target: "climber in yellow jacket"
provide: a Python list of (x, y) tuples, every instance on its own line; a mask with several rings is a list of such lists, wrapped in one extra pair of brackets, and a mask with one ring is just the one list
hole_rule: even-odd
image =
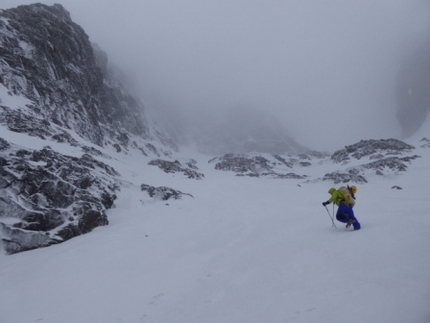
[(355, 230), (360, 230), (361, 226), (354, 214), (353, 208), (355, 204), (355, 194), (357, 191), (357, 187), (353, 185), (352, 187), (347, 186), (345, 187), (343, 186), (338, 189), (330, 188), (328, 192), (331, 196), (330, 199), (322, 203), (325, 206), (331, 203), (335, 203), (338, 207), (336, 215), (336, 219), (341, 222), (346, 223), (347, 228), (352, 225)]

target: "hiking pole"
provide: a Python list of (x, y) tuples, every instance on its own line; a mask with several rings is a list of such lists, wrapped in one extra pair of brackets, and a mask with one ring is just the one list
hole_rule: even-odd
[(324, 207), (325, 207), (332, 222), (332, 227), (336, 228), (337, 230), (337, 228), (334, 222), (334, 219), (330, 213), (327, 207), (327, 206), (324, 205)]

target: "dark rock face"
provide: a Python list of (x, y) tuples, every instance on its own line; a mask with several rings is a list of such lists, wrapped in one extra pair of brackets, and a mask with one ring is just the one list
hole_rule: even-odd
[(147, 193), (150, 197), (155, 199), (158, 200), (166, 201), (170, 199), (172, 199), (176, 200), (180, 199), (184, 196), (188, 196), (193, 197), (191, 194), (180, 192), (182, 191), (177, 190), (167, 187), (164, 186), (160, 187), (154, 187), (149, 185), (143, 184), (141, 186), (141, 190), (147, 192)]
[(198, 169), (194, 160), (187, 163), (188, 168), (184, 168), (179, 161), (175, 160), (174, 162), (158, 159), (155, 160), (153, 160), (148, 163), (150, 165), (157, 166), (165, 172), (168, 173), (178, 173), (176, 172), (182, 173), (187, 177), (191, 179), (195, 179), (200, 180), (204, 178), (204, 174), (203, 173), (199, 173), (194, 169)]
[(107, 64), (107, 56), (96, 45), (92, 45), (83, 29), (72, 21), (68, 12), (59, 4), (48, 6), (40, 4), (35, 4), (6, 10), (0, 11), (0, 82), (9, 92), (10, 96), (21, 96), (28, 99), (28, 103), (18, 109), (13, 109), (0, 103), (0, 124), (5, 124), (10, 130), (43, 138), (50, 138), (62, 142), (74, 143), (64, 130), (72, 129), (80, 136), (99, 146), (116, 145), (121, 149), (126, 149), (130, 143), (129, 133), (149, 140), (156, 138), (168, 147), (177, 149), (169, 139), (158, 132), (152, 135), (145, 120), (143, 104), (129, 94), (124, 84), (117, 80)]
[(51, 245), (91, 231), (95, 227), (109, 224), (105, 211), (112, 207), (113, 203), (116, 198), (115, 191), (119, 189), (119, 183), (114, 179), (119, 175), (114, 169), (86, 154), (79, 158), (66, 156), (54, 151), (48, 147), (41, 150), (30, 150), (20, 149), (1, 138), (0, 143), (0, 221), (0, 227), (3, 237), (3, 246), (9, 254)]

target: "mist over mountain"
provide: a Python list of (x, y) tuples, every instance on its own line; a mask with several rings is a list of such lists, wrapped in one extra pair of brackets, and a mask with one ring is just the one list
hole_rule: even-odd
[[(278, 154), (286, 154), (284, 153), (296, 154), (310, 150), (298, 144), (288, 132), (284, 125), (269, 111), (265, 112), (260, 109), (256, 109), (245, 105), (238, 105), (225, 112), (206, 110), (195, 113), (190, 119), (186, 114), (182, 116), (176, 116), (173, 121), (167, 122), (163, 122), (166, 128), (179, 143), (187, 146), (192, 145), (199, 151), (213, 155), (231, 153), (241, 153), (256, 152)], [(165, 116), (167, 120), (172, 119), (172, 116)]]
[(224, 118), (199, 129), (198, 135), (195, 135), (194, 139), (198, 144), (202, 152), (205, 149), (213, 154), (238, 153), (260, 152), (264, 153), (281, 154), (289, 153), (294, 154), (305, 152), (307, 149), (301, 146), (288, 135), (282, 124), (270, 112), (264, 113), (263, 111), (239, 106), (230, 110)]
[(405, 56), (397, 77), (397, 86), (396, 90), (397, 100), (397, 117), (401, 125), (404, 137), (409, 137), (419, 130), (429, 114), (430, 108), (430, 32), (420, 36), (419, 40), (410, 44), (406, 51)]

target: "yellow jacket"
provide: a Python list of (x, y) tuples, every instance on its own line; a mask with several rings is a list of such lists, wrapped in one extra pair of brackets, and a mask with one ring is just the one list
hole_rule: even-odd
[(355, 205), (355, 201), (350, 191), (345, 187), (341, 187), (337, 190), (334, 188), (330, 188), (328, 192), (331, 196), (331, 197), (328, 201), (334, 203), (339, 206), (342, 203), (353, 206)]

